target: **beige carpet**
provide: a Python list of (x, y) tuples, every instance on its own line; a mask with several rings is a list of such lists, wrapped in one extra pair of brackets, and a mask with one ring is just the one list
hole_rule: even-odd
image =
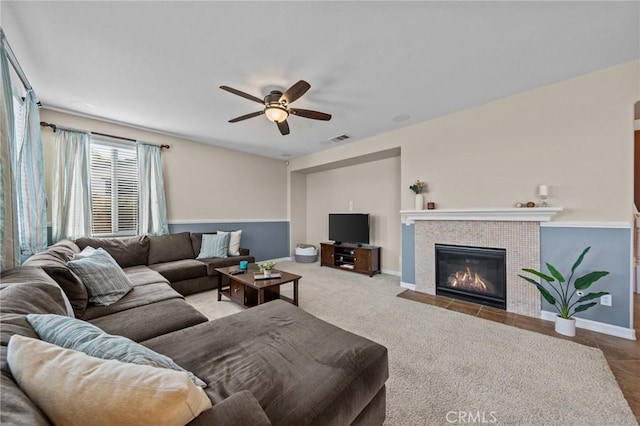
[[(396, 297), (401, 291), (398, 277), (379, 275), (372, 278), (344, 271), (321, 267), (317, 264), (300, 264), (293, 262), (280, 262), (277, 267), (304, 276), (300, 283), (300, 307), (310, 313), (338, 326), (371, 339), (386, 346), (389, 352), (390, 377), (387, 382), (387, 425), (499, 424), (520, 425), (637, 425), (636, 421), (601, 351), (571, 342)], [(191, 295), (186, 299), (212, 320), (243, 310), (231, 301), (217, 302), (216, 291)]]

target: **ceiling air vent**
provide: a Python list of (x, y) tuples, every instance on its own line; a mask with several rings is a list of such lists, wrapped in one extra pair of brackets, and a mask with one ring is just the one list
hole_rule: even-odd
[(330, 139), (331, 142), (336, 143), (337, 143), (350, 138), (351, 137), (345, 134), (343, 134), (338, 136), (337, 136)]

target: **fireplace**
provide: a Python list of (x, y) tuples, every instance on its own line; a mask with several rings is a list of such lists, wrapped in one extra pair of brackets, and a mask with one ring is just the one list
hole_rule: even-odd
[(475, 247), (435, 244), (436, 272), (436, 294), (473, 302), (506, 310), (506, 249)]

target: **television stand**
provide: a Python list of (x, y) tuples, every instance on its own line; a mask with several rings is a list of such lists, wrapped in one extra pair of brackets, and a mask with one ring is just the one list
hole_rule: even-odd
[(381, 273), (380, 264), (380, 247), (368, 245), (342, 243), (338, 245), (333, 243), (328, 242), (326, 243), (321, 243), (321, 266), (326, 266), (369, 275), (370, 277), (377, 273)]

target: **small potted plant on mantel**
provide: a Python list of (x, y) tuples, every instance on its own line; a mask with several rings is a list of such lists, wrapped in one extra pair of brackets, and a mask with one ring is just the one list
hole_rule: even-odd
[[(519, 275), (522, 278), (535, 285), (546, 300), (555, 307), (558, 312), (555, 323), (555, 331), (560, 334), (571, 337), (575, 336), (575, 320), (572, 316), (576, 313), (585, 311), (598, 304), (596, 300), (602, 296), (610, 294), (606, 292), (595, 292), (584, 294), (583, 290), (587, 289), (596, 281), (610, 273), (606, 271), (593, 271), (577, 278), (571, 283), (575, 273), (591, 247), (586, 247), (573, 265), (569, 279), (565, 281), (564, 277), (552, 264), (545, 262), (550, 275), (533, 269), (525, 268), (521, 270), (543, 279), (555, 293), (553, 294), (539, 282), (531, 278)], [(572, 300), (577, 296), (578, 300)]]
[(274, 269), (275, 265), (274, 261), (270, 261), (259, 264), (259, 268), (260, 272), (264, 275), (265, 278), (270, 277), (273, 269)]
[(424, 210), (424, 198), (422, 194), (426, 187), (426, 183), (419, 180), (416, 180), (414, 184), (410, 185), (410, 189), (415, 193), (415, 210)]

